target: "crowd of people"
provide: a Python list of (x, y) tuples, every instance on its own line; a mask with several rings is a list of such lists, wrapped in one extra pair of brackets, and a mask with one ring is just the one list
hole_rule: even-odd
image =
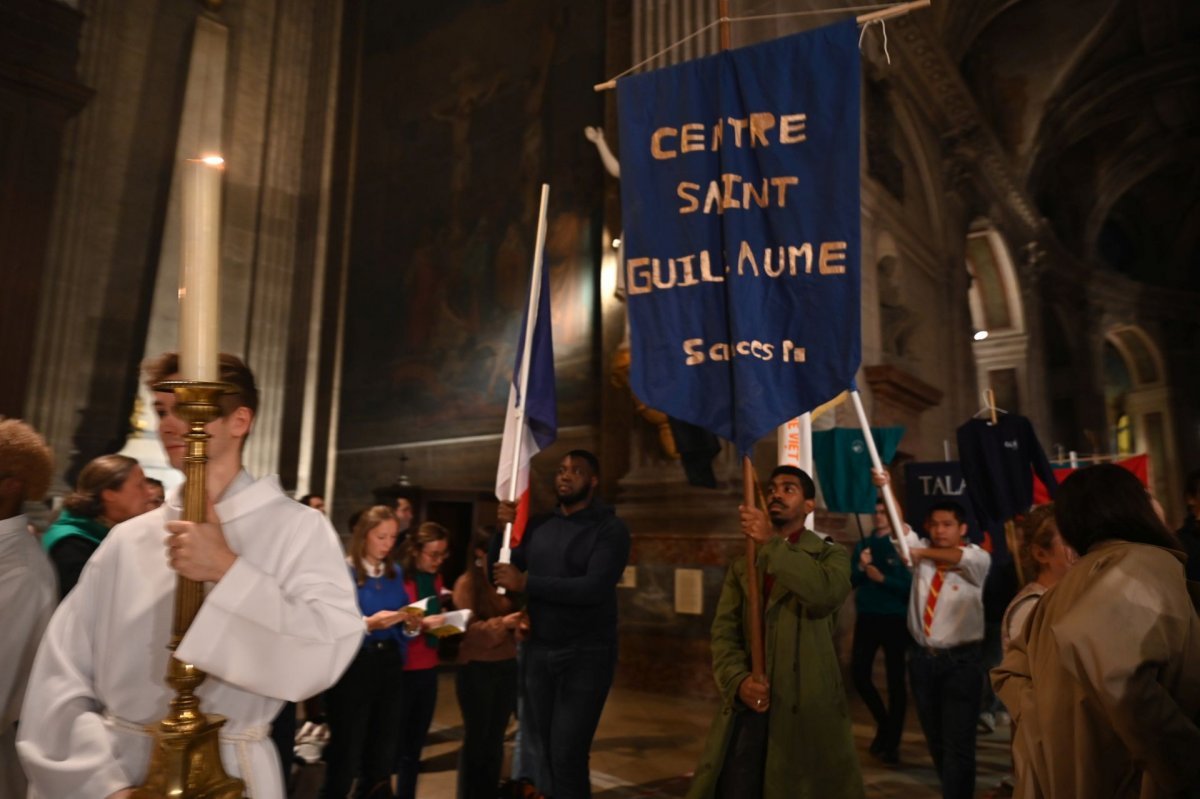
[[(291, 774), (297, 714), (327, 726), (322, 797), (414, 797), (437, 698), (441, 636), (458, 635), (454, 686), (464, 726), (456, 786), (459, 798), (495, 797), (503, 770), (505, 736), (514, 713), (520, 721), (511, 779), (527, 796), (590, 797), (589, 753), (617, 665), (617, 584), (629, 559), (631, 540), (624, 523), (596, 495), (601, 465), (591, 452), (573, 449), (557, 465), (554, 510), (531, 519), (509, 562), (500, 562), (502, 527), (516, 520), (516, 506), (501, 502), (497, 522), (470, 535), (465, 572), (449, 587), (442, 576), (452, 532), (431, 520), (415, 524), (413, 503), (404, 497), (354, 513), (344, 544), (325, 516), (323, 497), (287, 498), (274, 478), (253, 479), (241, 465), (258, 400), (253, 374), (238, 358), (221, 356), (221, 378), (237, 389), (222, 398), (222, 417), (209, 424), (208, 521), (182, 522), (178, 491), (165, 498), (134, 459), (108, 454), (86, 464), (53, 524), (35, 538), (21, 506), (46, 494), (53, 470), (50, 450), (28, 424), (0, 419), (0, 606), (6, 618), (0, 688), (0, 796), (62, 797), (126, 797), (145, 775), (153, 744), (146, 729), (163, 715), (171, 694), (162, 677), (176, 575), (209, 584), (206, 600), (174, 654), (209, 674), (198, 692), (205, 709), (229, 719), (219, 734), (223, 763), (257, 797), (283, 797)], [(965, 508), (951, 501), (931, 506), (918, 533), (894, 529), (880, 501), (873, 530), (850, 551), (806, 527), (817, 497), (812, 477), (794, 466), (778, 466), (765, 486), (765, 507), (740, 508), (741, 531), (757, 545), (754, 569), (743, 556), (730, 564), (711, 626), (713, 672), (721, 701), (688, 792), (689, 797), (853, 797), (865, 794), (835, 640), (838, 613), (853, 591), (856, 617), (849, 675), (877, 725), (868, 753), (887, 766), (897, 765), (909, 694), (945, 797), (974, 797), (976, 738), (983, 717), (1002, 706), (1012, 721), (1012, 794), (1019, 797), (1171, 797), (1200, 789), (1200, 589), (1192, 582), (1200, 568), (1200, 471), (1187, 480), (1188, 522), (1174, 535), (1142, 483), (1118, 465), (1077, 470), (1060, 486), (1055, 500), (1024, 515), (1017, 557), (1029, 582), (1014, 593), (995, 626), (1002, 662), (988, 662), (985, 586), (997, 567), (988, 551), (968, 539)], [(182, 465), (186, 426), (174, 413), (174, 394), (155, 392), (161, 439), (171, 464)], [(178, 375), (178, 359), (169, 353), (146, 366), (149, 386)], [(885, 654), (886, 701), (873, 680), (878, 650)], [(451, 611), (470, 611), (462, 629), (449, 625)]]

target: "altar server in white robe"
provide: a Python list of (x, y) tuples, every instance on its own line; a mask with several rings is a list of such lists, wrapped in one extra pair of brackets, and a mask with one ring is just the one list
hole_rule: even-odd
[(37, 540), (30, 532), (28, 518), (21, 512), (24, 502), (42, 499), (51, 481), (53, 466), (52, 454), (40, 435), (24, 422), (14, 419), (0, 419), (0, 799), (18, 799), (26, 794), (26, 781), (16, 753), (16, 726), (35, 652), (58, 601), (57, 578), (53, 567)]
[[(280, 763), (267, 729), (285, 700), (300, 701), (334, 684), (360, 647), (365, 627), (335, 533), (324, 514), (288, 499), (274, 477), (255, 480), (241, 467), (241, 450), (253, 421), (258, 395), (251, 372), (236, 357), (221, 355), (221, 379), (237, 386), (239, 393), (223, 397), (223, 417), (209, 424), (207, 491), (212, 505), (208, 524), (181, 522), (181, 492), (176, 490), (162, 507), (114, 527), (83, 571), (79, 583), (55, 613), (36, 658), (22, 714), (17, 746), (31, 783), (30, 796), (45, 799), (123, 797), (145, 778), (152, 742), (145, 728), (163, 717), (172, 694), (164, 680), (176, 574), (208, 583), (207, 598), (176, 652), (179, 658), (209, 674), (199, 691), (202, 710), (228, 718), (220, 733), (223, 768), (246, 782), (248, 796), (258, 799), (283, 799)], [(173, 414), (174, 394), (155, 392), (161, 439), (172, 465), (182, 466), (186, 425)], [(146, 364), (149, 384), (177, 375), (178, 359), (172, 353)]]

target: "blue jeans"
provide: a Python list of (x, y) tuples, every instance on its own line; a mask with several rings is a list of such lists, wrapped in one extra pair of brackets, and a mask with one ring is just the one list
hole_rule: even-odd
[(527, 662), (526, 685), (528, 705), (543, 748), (544, 761), (548, 766), (550, 785), (537, 787), (549, 797), (556, 799), (585, 799), (591, 796), (589, 768), (590, 747), (615, 673), (616, 644), (586, 644), (573, 646), (553, 647), (531, 644), (524, 649)]
[(980, 644), (970, 644), (934, 653), (920, 647), (910, 649), (909, 669), (911, 685), (919, 720), (946, 799), (971, 799), (974, 793), (976, 758), (976, 726), (982, 691), (982, 655)]

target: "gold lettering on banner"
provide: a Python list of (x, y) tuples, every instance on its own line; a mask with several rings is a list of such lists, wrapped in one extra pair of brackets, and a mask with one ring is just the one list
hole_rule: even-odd
[(727, 118), (727, 122), (734, 129), (734, 146), (738, 148), (742, 148), (742, 134), (749, 126), (749, 120), (744, 118), (740, 119), (731, 118)]
[[(779, 280), (799, 277), (813, 279), (836, 279), (847, 274), (848, 243), (844, 241), (818, 242), (802, 242), (797, 245), (776, 245), (757, 249), (748, 241), (742, 239), (737, 246), (736, 277)], [(626, 261), (626, 290), (630, 295), (692, 287), (707, 283), (724, 282), (735, 270), (734, 263), (723, 258), (714, 265), (714, 253), (708, 249), (664, 258), (648, 257), (629, 257)]]
[(724, 185), (724, 191), (722, 203), (722, 210), (729, 209), (738, 209), (742, 207), (733, 196), (733, 183), (742, 181), (741, 176), (729, 173), (723, 173), (722, 178)]
[[(705, 214), (722, 214), (727, 210), (740, 210), (751, 209), (752, 205), (763, 208), (773, 205), (782, 208), (786, 207), (788, 188), (798, 185), (799, 179), (795, 176), (764, 177), (759, 184), (748, 182), (740, 175), (733, 173), (722, 173), (718, 180), (709, 181), (704, 197), (702, 210), (697, 194), (701, 185), (690, 181), (682, 181), (677, 186), (676, 194), (683, 202), (678, 210), (681, 215), (700, 211)], [(775, 188), (773, 204), (771, 187)]]
[(699, 200), (694, 194), (690, 194), (689, 191), (698, 191), (700, 187), (699, 184), (684, 181), (680, 183), (677, 188), (677, 195), (688, 203), (679, 210), (680, 215), (695, 212), (699, 207)]
[(712, 268), (711, 258), (708, 251), (704, 250), (700, 254), (701, 281), (706, 282), (724, 282), (726, 277), (722, 274), (713, 275)]
[(768, 180), (764, 178), (762, 184), (762, 192), (756, 191), (754, 184), (750, 182), (743, 182), (743, 203), (744, 207), (749, 208), (752, 202), (761, 208), (767, 207), (769, 200)]
[(789, 262), (789, 273), (793, 276), (797, 275), (796, 262), (798, 258), (803, 257), (805, 262), (805, 266), (804, 270), (805, 274), (811, 274), (812, 268), (812, 247), (810, 243), (806, 242), (799, 247), (788, 246)]
[(779, 140), (781, 144), (791, 144), (803, 142), (806, 138), (806, 114), (783, 115), (780, 120), (780, 131)]
[(755, 277), (759, 275), (759, 269), (748, 241), (742, 241), (737, 264), (737, 271), (739, 276), (744, 275), (744, 264), (748, 261)]
[(664, 150), (662, 144), (662, 140), (667, 137), (677, 137), (678, 133), (677, 129), (669, 127), (658, 128), (652, 135), (651, 140), (651, 153), (654, 158), (660, 160), (675, 158), (678, 153), (673, 150)]
[(703, 213), (707, 214), (712, 213), (714, 207), (719, 214), (723, 211), (723, 207), (721, 190), (719, 182), (714, 180), (710, 182), (705, 201)]
[(701, 282), (696, 279), (693, 273), (692, 261), (694, 256), (691, 253), (678, 259), (672, 259), (672, 261), (678, 260), (683, 272), (683, 278), (677, 285), (682, 288), (697, 285)]
[(655, 257), (652, 262), (653, 285), (655, 289), (671, 289), (675, 284), (674, 259), (668, 259), (667, 265), (667, 269), (669, 276), (669, 280), (662, 276), (660, 268), (662, 261)]
[(786, 207), (786, 190), (788, 186), (793, 186), (798, 184), (798, 178), (793, 176), (786, 177), (774, 177), (770, 179), (770, 183), (777, 188), (777, 203), (780, 208)]
[(749, 122), (751, 147), (759, 145), (766, 147), (770, 145), (765, 135), (767, 131), (775, 127), (776, 122), (774, 114), (767, 112), (750, 113)]
[(685, 153), (704, 150), (704, 126), (700, 123), (690, 123), (682, 126), (681, 131), (681, 151)]
[(627, 259), (627, 274), (626, 287), (628, 294), (632, 295), (648, 293), (652, 290), (652, 279), (649, 269), (650, 259), (645, 257)]
[(704, 122), (685, 122), (678, 127), (664, 126), (654, 130), (650, 138), (651, 153), (656, 160), (666, 160), (694, 152), (717, 152), (724, 145), (726, 129), (732, 129), (732, 147), (766, 148), (774, 145), (794, 145), (806, 141), (807, 113), (778, 115), (769, 111), (754, 111), (743, 117), (726, 117), (715, 120), (710, 127)]
[(843, 274), (847, 271), (844, 263), (847, 242), (839, 241), (835, 242), (823, 242), (820, 247), (819, 266), (819, 274), (826, 275)]

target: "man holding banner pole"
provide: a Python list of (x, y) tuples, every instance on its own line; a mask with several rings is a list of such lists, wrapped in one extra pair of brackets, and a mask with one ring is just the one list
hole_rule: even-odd
[(746, 560), (740, 557), (730, 565), (714, 618), (712, 636), (714, 676), (723, 700), (688, 794), (693, 799), (712, 797), (862, 797), (863, 786), (848, 716), (847, 701), (833, 640), (834, 614), (850, 591), (850, 563), (845, 548), (825, 541), (804, 525), (814, 506), (814, 485), (808, 474), (795, 466), (777, 466), (766, 488), (767, 513), (752, 505), (740, 506), (741, 532), (758, 545), (758, 565), (764, 577), (766, 661), (763, 679), (752, 673), (747, 629), (753, 625)]
[[(743, 523), (748, 555), (731, 565), (714, 630), (714, 667), (725, 700), (690, 795), (715, 797), (737, 725), (769, 711), (764, 766), (748, 770), (764, 782), (761, 792), (724, 792), (735, 797), (853, 797), (863, 791), (844, 706), (845, 698), (830, 637), (833, 611), (849, 591), (849, 555), (803, 527), (813, 499), (810, 476), (796, 468), (772, 475), (771, 521), (754, 508), (754, 476), (749, 457), (756, 443), (783, 423), (852, 388), (861, 359), (859, 99), (861, 76), (857, 25), (851, 20), (617, 81), (621, 147), (624, 268), (630, 326), (632, 391), (648, 405), (733, 442), (743, 459)], [(765, 572), (766, 653), (754, 641), (763, 627), (757, 569)]]

